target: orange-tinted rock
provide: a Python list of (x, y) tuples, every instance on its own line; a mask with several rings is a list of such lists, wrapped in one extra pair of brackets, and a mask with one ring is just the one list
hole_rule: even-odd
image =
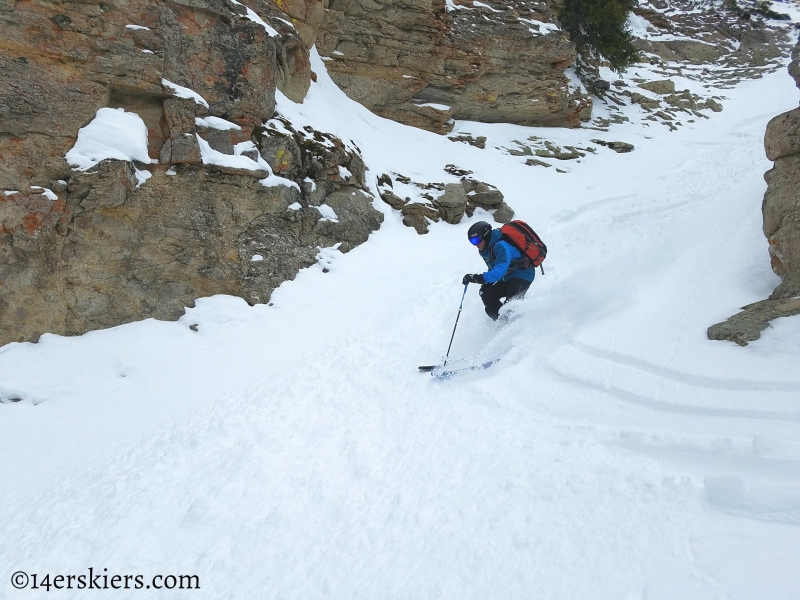
[(591, 99), (572, 87), (564, 71), (576, 61), (576, 48), (558, 27), (549, 5), (543, 1), (534, 5), (518, 0), (485, 2), (480, 6), (465, 2), (448, 11), (443, 0), (388, 1), (364, 3), (332, 0), (319, 33), (318, 46), (334, 81), (351, 97), (382, 116), (439, 133), (448, 133), (452, 128), (451, 119), (574, 127), (590, 117)]
[[(266, 302), (274, 287), (316, 261), (317, 247), (338, 244), (344, 252), (364, 241), (382, 218), (365, 195), (337, 180), (316, 187), (315, 203), (335, 202), (338, 222), (321, 222), (318, 209), (288, 210), (288, 206), (308, 201), (299, 185), (262, 186), (266, 171), (201, 164), (196, 117), (218, 116), (240, 126), (229, 131), (200, 127), (200, 132), (216, 150), (229, 154), (273, 115), (277, 82), (289, 96), (301, 101), (311, 79), (307, 48), (295, 28), (276, 7), (262, 0), (247, 0), (252, 9), (278, 33), (275, 38), (240, 5), (223, 0), (121, 0), (117, 2), (50, 2), (46, 0), (0, 0), (0, 345), (13, 341), (35, 341), (44, 331), (70, 335), (150, 317), (173, 319), (198, 297), (224, 293), (239, 295), (251, 303)], [(64, 159), (79, 134), (102, 107), (120, 108), (138, 115), (146, 126), (149, 158), (162, 161), (159, 165), (107, 159), (86, 171), (73, 171)], [(165, 80), (199, 94), (206, 102), (179, 98)], [(363, 162), (353, 156), (348, 164), (363, 185)], [(52, 189), (57, 197), (32, 188), (31, 183)], [(258, 159), (256, 149), (250, 148), (250, 159)], [(264, 260), (250, 262), (257, 252)]]

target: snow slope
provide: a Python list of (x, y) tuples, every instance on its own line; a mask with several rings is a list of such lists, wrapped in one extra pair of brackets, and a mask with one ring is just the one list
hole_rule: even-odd
[[(797, 105), (799, 93), (784, 70), (726, 91), (725, 111), (672, 132), (635, 121), (603, 133), (460, 122), (456, 131), (488, 136), (486, 151), (378, 118), (345, 98), (314, 57), (318, 79), (302, 106), (280, 97), (279, 110), (297, 125), (310, 124), (354, 142), (363, 152), (373, 186), (382, 172), (393, 171), (420, 181), (456, 181), (442, 169), (452, 163), (501, 188), (509, 204), (543, 236), (550, 250), (544, 269), (505, 327), (484, 317), (475, 285), (469, 288), (451, 356), (457, 359), (477, 354), (502, 360), (489, 370), (442, 382), (416, 372), (417, 365), (435, 362), (445, 352), (462, 292), (461, 275), (482, 270), (482, 263), (466, 239), (466, 230), (483, 212), (457, 226), (438, 224), (420, 237), (378, 200), (387, 220), (369, 242), (345, 255), (324, 248), (320, 263), (278, 288), (269, 307), (229, 297), (203, 298), (176, 324), (149, 320), (69, 339), (46, 334), (38, 344), (12, 344), (0, 349), (0, 398), (23, 401), (0, 403), (0, 561), (4, 566), (0, 598), (39, 598), (44, 592), (12, 588), (11, 573), (81, 575), (91, 568), (113, 574), (195, 574), (201, 590), (93, 590), (98, 598), (451, 598), (791, 600), (800, 596), (800, 317), (782, 319), (747, 348), (706, 340), (705, 328), (769, 293), (778, 281), (769, 268), (759, 209), (768, 167), (761, 142), (768, 118)], [(530, 166), (503, 150), (534, 134), (561, 144), (589, 145), (592, 138), (633, 142), (636, 151), (620, 155), (602, 147), (564, 172)], [(50, 592), (61, 598), (85, 597), (82, 590)]]

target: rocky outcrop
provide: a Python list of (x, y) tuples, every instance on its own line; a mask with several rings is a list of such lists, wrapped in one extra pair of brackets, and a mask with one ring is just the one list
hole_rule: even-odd
[(564, 32), (559, 29), (550, 2), (529, 3), (522, 0), (489, 0), (479, 3), (444, 0), (330, 0), (318, 36), (318, 48), (334, 81), (351, 97), (379, 115), (407, 124), (444, 134), (452, 130), (452, 119), (554, 126), (576, 126), (591, 116), (591, 99), (572, 86), (564, 71), (575, 63), (576, 51)]
[(304, 204), (318, 206), (324, 202), (328, 195), (343, 185), (353, 186), (366, 191), (365, 180), (366, 167), (358, 151), (355, 147), (345, 145), (340, 139), (330, 134), (310, 129), (296, 130), (289, 121), (280, 117), (275, 117), (254, 133), (254, 138), (261, 155), (268, 163), (275, 174), (300, 182)]
[(381, 199), (402, 214), (404, 225), (414, 228), (418, 234), (426, 234), (431, 223), (442, 221), (451, 224), (458, 224), (465, 214), (470, 218), (478, 208), (489, 211), (497, 223), (507, 223), (513, 218), (514, 212), (504, 201), (504, 195), (494, 186), (470, 178), (472, 172), (460, 169), (452, 165), (447, 165), (446, 170), (449, 174), (460, 177), (461, 183), (418, 183), (400, 174), (384, 174), (378, 180)]
[[(708, 334), (709, 339), (728, 340), (744, 345), (759, 338), (762, 332), (774, 318), (800, 314), (800, 107), (772, 118), (768, 125), (765, 136), (765, 149), (768, 158), (774, 161), (773, 168), (764, 175), (768, 185), (762, 204), (763, 230), (768, 240), (769, 252), (773, 271), (782, 278), (782, 282), (767, 299), (744, 307), (741, 312), (722, 323), (709, 327)], [(800, 88), (800, 43), (794, 49), (789, 71)]]
[[(136, 188), (131, 163), (108, 159), (95, 170), (72, 177), (68, 187), (54, 202), (39, 194), (11, 194), (0, 198), (0, 219), (4, 225), (0, 240), (2, 291), (0, 309), (3, 342), (34, 339), (45, 330), (70, 335), (146, 317), (175, 320), (198, 297), (223, 293), (240, 296), (253, 304), (267, 301), (272, 290), (285, 280), (294, 278), (298, 269), (315, 263), (319, 248), (340, 244), (343, 252), (365, 241), (370, 231), (380, 226), (380, 216), (371, 206), (371, 199), (355, 188), (343, 187), (327, 199), (340, 219), (324, 221), (318, 209), (300, 204), (301, 192), (296, 187), (281, 186), (263, 187), (257, 179), (189, 167), (176, 167), (174, 176), (157, 169), (147, 184)], [(98, 189), (115, 191), (114, 197), (96, 193)], [(94, 194), (101, 202), (89, 202)]]
[(12, 10), (0, 13), (0, 78), (0, 189), (12, 189), (32, 183), (50, 182), (68, 177), (71, 171), (63, 157), (74, 143), (78, 129), (86, 125), (101, 107), (121, 107), (139, 114), (148, 127), (150, 155), (156, 158), (171, 132), (162, 108), (163, 99), (173, 95), (162, 86), (162, 79), (193, 89), (208, 101), (208, 107), (199, 106), (199, 115), (210, 114), (231, 119), (249, 128), (272, 115), (274, 108), (276, 38), (271, 37), (263, 26), (246, 18), (245, 7), (222, 0), (198, 0), (191, 2), (132, 2), (127, 4), (16, 2)]
[[(657, 59), (661, 61), (674, 61), (696, 65), (720, 63), (730, 67), (738, 67), (732, 77), (744, 77), (749, 67), (759, 67), (782, 55), (779, 39), (783, 34), (777, 34), (758, 14), (746, 12), (734, 2), (723, 6), (712, 4), (703, 5), (689, 0), (651, 0), (648, 5), (635, 7), (633, 11), (649, 34), (635, 39), (635, 46), (649, 59)], [(744, 5), (749, 3), (745, 0), (739, 3)]]
[(800, 86), (800, 48), (796, 45), (792, 53), (792, 60), (789, 65), (788, 69), (789, 73), (793, 78), (799, 88)]
[[(324, 0), (273, 0), (281, 14), (277, 14), (274, 6), (265, 0), (244, 0), (244, 4), (255, 10), (257, 14), (270, 16), (270, 24), (278, 30), (280, 35), (276, 49), (278, 67), (276, 81), (278, 89), (295, 102), (301, 102), (308, 91), (313, 75), (310, 67), (309, 52), (316, 42), (317, 30), (324, 16)], [(284, 26), (289, 24), (289, 30)]]
[[(581, 47), (577, 68), (578, 74), (608, 112), (605, 116), (597, 114), (588, 126), (606, 132), (611, 124), (638, 120), (638, 111), (620, 112), (619, 106), (635, 105), (645, 113), (643, 125), (648, 126), (657, 123), (673, 131), (699, 119), (707, 119), (724, 108), (722, 90), (733, 87), (743, 80), (759, 78), (766, 74), (783, 68), (784, 58), (797, 38), (788, 19), (780, 19), (768, 10), (768, 3), (745, 0), (721, 3), (699, 3), (693, 0), (651, 0), (635, 7), (629, 21), (640, 60), (650, 64), (641, 74), (650, 73), (656, 77), (651, 81), (644, 80), (635, 66), (628, 71), (635, 76), (614, 81), (600, 80), (599, 63), (587, 48)], [(690, 90), (676, 88), (676, 83), (682, 85), (687, 79), (699, 83)], [(704, 96), (703, 88), (716, 95)]]
[[(0, 4), (0, 343), (36, 340), (43, 331), (69, 335), (149, 317), (174, 319), (197, 298), (220, 293), (239, 295), (251, 303), (266, 302), (274, 288), (317, 260), (320, 247), (336, 246), (343, 252), (365, 241), (383, 218), (364, 189), (364, 165), (357, 151), (328, 133), (284, 131), (283, 137), (302, 147), (289, 170), (276, 158), (274, 136), (264, 125), (274, 114), (276, 87), (297, 100), (303, 97), (312, 78), (308, 50), (313, 41), (314, 9), (292, 24), (280, 10), (265, 1), (191, 0), (70, 3), (20, 0)], [(75, 171), (64, 156), (75, 145), (79, 130), (109, 108), (137, 114), (146, 129), (146, 153), (133, 160), (106, 160)], [(316, 5), (297, 1), (292, 10)], [(302, 136), (322, 140), (314, 145)]]

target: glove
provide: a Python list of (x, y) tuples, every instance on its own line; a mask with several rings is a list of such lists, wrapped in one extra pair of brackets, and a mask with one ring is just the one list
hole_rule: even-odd
[(469, 283), (474, 283), (483, 285), (485, 283), (484, 278), (482, 274), (468, 274), (463, 277), (462, 282), (465, 285)]

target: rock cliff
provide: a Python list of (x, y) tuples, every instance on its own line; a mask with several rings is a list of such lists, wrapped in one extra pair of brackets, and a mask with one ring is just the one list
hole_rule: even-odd
[(571, 84), (565, 72), (576, 60), (575, 46), (559, 28), (550, 1), (490, 0), (475, 3), (450, 0), (330, 0), (318, 33), (318, 48), (334, 81), (351, 97), (377, 114), (407, 124), (444, 134), (452, 130), (452, 119), (554, 126), (576, 126), (591, 116), (591, 99)]
[[(800, 107), (774, 117), (769, 123), (765, 135), (765, 149), (767, 157), (774, 162), (773, 168), (764, 175), (768, 185), (762, 204), (763, 230), (767, 238), (772, 270), (783, 279), (768, 299), (743, 307), (742, 311), (725, 321), (708, 328), (709, 339), (728, 340), (744, 345), (759, 338), (762, 332), (774, 318), (800, 314)], [(800, 88), (800, 42), (793, 51), (788, 71)]]
[[(198, 297), (221, 293), (238, 295), (253, 303), (267, 301), (273, 288), (315, 262), (319, 247), (338, 246), (343, 252), (366, 240), (382, 219), (364, 188), (364, 166), (356, 149), (320, 132), (298, 132), (268, 123), (274, 113), (276, 85), (290, 98), (302, 100), (312, 78), (307, 52), (313, 41), (313, 28), (300, 21), (293, 25), (278, 8), (261, 0), (248, 0), (249, 8), (233, 0), (196, 0), (93, 2), (0, 1), (0, 344), (37, 339), (44, 332), (74, 334), (148, 317), (175, 318)], [(146, 128), (145, 148), (131, 160), (124, 156), (77, 165), (65, 159), (82, 130), (116, 108)], [(291, 172), (282, 172), (282, 160), (271, 151), (279, 141), (299, 147)], [(313, 24), (313, 13), (303, 17)], [(308, 142), (309, 136), (325, 143)]]

